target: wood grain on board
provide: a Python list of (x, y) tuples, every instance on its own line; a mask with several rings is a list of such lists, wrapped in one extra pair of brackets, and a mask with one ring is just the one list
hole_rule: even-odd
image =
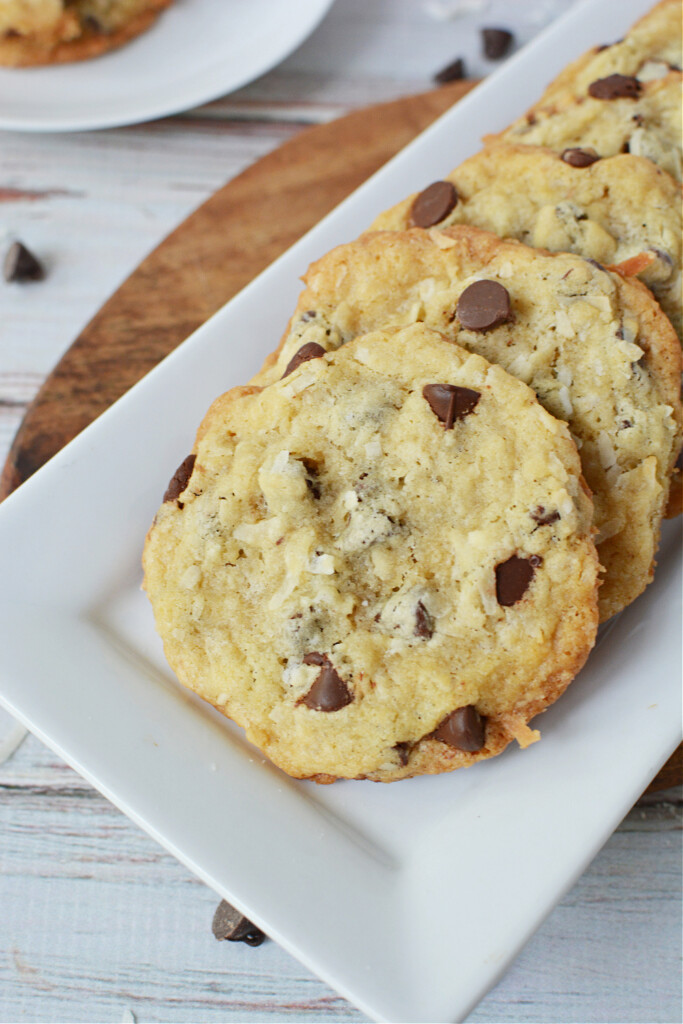
[[(12, 445), (0, 479), (0, 501), (36, 471), (250, 281), (413, 138), (474, 86), (475, 82), (455, 82), (429, 92), (358, 110), (332, 122), (309, 128), (258, 161), (218, 191), (162, 242), (103, 306), (53, 370), (29, 408)], [(657, 790), (680, 784), (683, 777), (683, 748), (678, 748), (648, 789)]]

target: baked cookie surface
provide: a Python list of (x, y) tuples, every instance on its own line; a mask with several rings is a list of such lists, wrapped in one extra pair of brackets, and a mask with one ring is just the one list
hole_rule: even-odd
[(172, 0), (4, 0), (0, 5), (0, 65), (17, 67), (69, 62), (94, 57), (123, 44), (147, 29)]
[(597, 558), (591, 539), (591, 502), (582, 486), (580, 460), (566, 427), (543, 410), (530, 389), (501, 370), (418, 324), (400, 331), (379, 331), (298, 366), (269, 388), (236, 388), (214, 402), (199, 431), (193, 455), (174, 478), (148, 536), (144, 554), (145, 584), (169, 662), (181, 681), (246, 729), (248, 738), (290, 775), (327, 780), (362, 777), (383, 781), (453, 770), (500, 752), (514, 737), (523, 745), (537, 738), (526, 723), (560, 695), (583, 663), (594, 641), (597, 622)]
[(607, 87), (598, 95), (588, 95), (535, 108), (498, 135), (488, 136), (487, 141), (503, 141), (550, 148), (560, 154), (570, 148), (592, 149), (602, 158), (626, 152), (649, 159), (675, 178), (681, 181), (681, 93), (683, 74), (673, 71), (661, 78), (644, 82), (627, 80), (621, 89), (618, 82), (613, 89)]
[(550, 150), (503, 143), (486, 147), (446, 176), (445, 181), (453, 186), (454, 192), (440, 207), (432, 207), (433, 215), (421, 208), (423, 192), (412, 196), (378, 216), (371, 230), (406, 230), (420, 220), (420, 226), (446, 227), (458, 223), (469, 224), (546, 250), (572, 252), (614, 267), (629, 275), (634, 273), (650, 287), (682, 339), (681, 310), (681, 252), (683, 233), (680, 185), (650, 161), (627, 153), (601, 160), (583, 149), (571, 150), (563, 158)]
[(662, 77), (672, 70), (682, 71), (682, 9), (680, 0), (662, 0), (633, 26), (624, 38), (610, 45), (598, 45), (567, 66), (548, 87), (535, 107), (544, 107), (557, 102), (586, 95), (590, 84), (616, 73), (645, 81)]
[[(531, 386), (548, 412), (567, 422), (579, 446), (584, 475), (593, 494), (598, 551), (606, 575), (600, 590), (600, 617), (605, 620), (634, 600), (652, 578), (656, 548), (672, 470), (680, 445), (680, 385), (681, 347), (670, 323), (645, 287), (571, 254), (549, 254), (462, 224), (452, 228), (370, 233), (332, 251), (311, 266), (305, 278), (306, 286), (279, 349), (270, 356), (252, 383), (263, 384), (279, 379), (299, 349), (309, 343), (330, 351), (371, 330), (420, 322), (502, 367)], [(492, 285), (482, 297), (482, 281)]]

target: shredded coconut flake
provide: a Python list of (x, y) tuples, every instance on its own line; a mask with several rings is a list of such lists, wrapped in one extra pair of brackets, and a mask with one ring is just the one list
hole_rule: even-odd
[(671, 70), (670, 66), (665, 62), (653, 60), (646, 60), (638, 71), (636, 76), (640, 81), (645, 82), (663, 78), (669, 74)]
[(457, 243), (456, 240), (447, 235), (435, 228), (431, 228), (429, 231), (429, 235), (433, 243), (440, 249), (446, 249), (454, 247)]
[(233, 537), (237, 540), (255, 546), (261, 546), (278, 540), (282, 534), (282, 524), (279, 515), (253, 524), (244, 524), (237, 526), (233, 532)]
[(573, 409), (568, 388), (563, 386), (558, 389), (557, 394), (558, 402), (564, 415), (568, 418), (573, 415)]
[(601, 431), (597, 439), (599, 457), (602, 468), (606, 470), (616, 465), (617, 459), (615, 450), (609, 437), (605, 431)]
[(563, 337), (567, 339), (573, 338), (575, 334), (575, 331), (568, 314), (565, 309), (556, 309), (555, 322), (558, 333)]
[(197, 565), (191, 565), (185, 570), (180, 579), (180, 585), (185, 589), (191, 590), (197, 586), (201, 579), (202, 573), (200, 567)]
[(328, 554), (312, 555), (309, 564), (309, 571), (314, 574), (325, 575), (329, 575), (334, 574), (335, 570), (333, 556)]

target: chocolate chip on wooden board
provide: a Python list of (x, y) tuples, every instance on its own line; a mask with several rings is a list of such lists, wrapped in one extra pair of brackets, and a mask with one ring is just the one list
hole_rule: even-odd
[(436, 739), (452, 747), (469, 752), (480, 751), (485, 744), (485, 731), (486, 719), (479, 713), (474, 705), (468, 705), (457, 709), (446, 717), (439, 725), (432, 735)]
[(32, 253), (20, 241), (16, 241), (10, 246), (3, 263), (3, 276), (8, 283), (22, 283), (42, 280), (45, 275), (44, 267)]
[(490, 60), (497, 60), (506, 56), (510, 49), (514, 40), (513, 34), (509, 31), (501, 28), (493, 27), (486, 27), (481, 29), (484, 56)]
[(254, 947), (261, 945), (267, 936), (255, 925), (235, 908), (223, 899), (219, 904), (215, 912), (212, 923), (212, 930), (216, 939), (220, 941), (226, 940), (234, 942), (240, 941)]
[(490, 280), (479, 280), (468, 286), (461, 294), (456, 307), (456, 314), (463, 328), (476, 331), (486, 331), (511, 320), (512, 314), (510, 296), (506, 288), (498, 282)]
[(437, 84), (445, 84), (452, 81), (463, 80), (466, 76), (465, 64), (463, 58), (459, 57), (434, 74), (433, 79)]
[(480, 393), (472, 389), (448, 384), (436, 383), (423, 386), (423, 395), (436, 417), (443, 423), (446, 430), (451, 429), (456, 421), (464, 418), (474, 410), (480, 398)]
[[(164, 503), (168, 502), (177, 501), (178, 497), (185, 489), (189, 481), (192, 474), (196, 459), (196, 454), (189, 454), (178, 468), (171, 479), (163, 498)], [(178, 507), (182, 509), (183, 504), (178, 501)]]
[(308, 342), (301, 346), (289, 362), (282, 376), (283, 379), (292, 373), (302, 364), (310, 360), (322, 357), (325, 353), (325, 349), (316, 342)]
[(433, 226), (444, 220), (457, 204), (458, 194), (452, 183), (447, 181), (435, 181), (420, 193), (419, 193), (413, 202), (411, 209), (411, 220), (413, 225), (417, 227), (426, 228)]
[(604, 78), (596, 80), (588, 86), (588, 92), (591, 97), (606, 100), (612, 100), (622, 98), (637, 100), (642, 90), (642, 85), (636, 77), (615, 73)]

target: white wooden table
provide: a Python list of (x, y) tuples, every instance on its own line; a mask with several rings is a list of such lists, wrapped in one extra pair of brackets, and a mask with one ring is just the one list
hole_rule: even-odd
[[(45, 261), (49, 274), (42, 284), (23, 287), (0, 285), (0, 457), (4, 457), (25, 409), (56, 361), (105, 299), (159, 241), (207, 196), (249, 164), (309, 124), (335, 117), (354, 107), (430, 88), (432, 73), (462, 54), (473, 77), (491, 70), (479, 55), (478, 28), (481, 24), (512, 26), (523, 40), (572, 0), (470, 0), (471, 13), (459, 19), (439, 19), (457, 0), (338, 0), (322, 26), (286, 63), (241, 91), (199, 110), (142, 127), (68, 136), (0, 133), (0, 249), (14, 233)], [(258, 949), (215, 941), (209, 929), (217, 898), (32, 736), (0, 768), (0, 1021), (123, 1021), (191, 1022), (362, 1021), (365, 1017), (270, 941)], [(682, 1015), (679, 978), (681, 945), (681, 793), (670, 791), (641, 799), (587, 871), (524, 950), (508, 974), (468, 1019), (480, 1022), (680, 1022)], [(0, 711), (0, 741), (11, 729), (11, 719)]]

